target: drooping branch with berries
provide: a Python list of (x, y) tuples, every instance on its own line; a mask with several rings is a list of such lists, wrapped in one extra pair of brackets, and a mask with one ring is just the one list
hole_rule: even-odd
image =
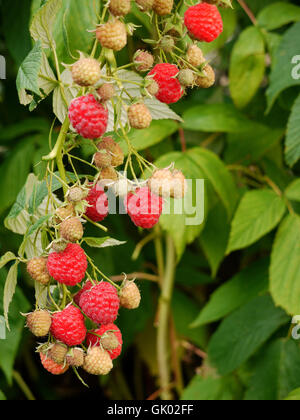
[[(37, 348), (43, 367), (54, 375), (64, 374), (71, 366), (81, 380), (78, 367), (93, 375), (107, 375), (113, 367), (113, 362), (121, 353), (123, 341), (121, 331), (115, 324), (120, 306), (132, 310), (140, 306), (141, 296), (138, 286), (124, 274), (122, 282), (115, 282), (98, 267), (82, 246), (93, 243), (98, 247), (116, 245), (118, 241), (108, 238), (85, 238), (85, 225), (91, 224), (106, 233), (108, 228), (102, 224), (110, 212), (110, 198), (120, 201), (134, 225), (142, 229), (156, 229), (149, 239), (155, 242), (161, 298), (158, 305), (158, 327), (157, 350), (161, 396), (164, 400), (172, 397), (168, 337), (169, 311), (176, 266), (176, 255), (172, 238), (167, 234), (165, 250), (162, 241), (164, 237), (159, 224), (166, 199), (183, 200), (187, 191), (187, 183), (180, 167), (157, 168), (134, 145), (130, 137), (131, 130), (148, 130), (154, 118), (176, 119), (180, 118), (167, 106), (179, 101), (189, 88), (210, 88), (215, 82), (215, 74), (196, 42), (212, 42), (223, 32), (223, 22), (217, 6), (231, 7), (230, 1), (205, 1), (195, 5), (186, 6), (182, 0), (136, 0), (140, 13), (146, 17), (154, 29), (152, 38), (144, 41), (148, 50), (135, 50), (131, 62), (119, 66), (117, 53), (125, 48), (136, 27), (125, 19), (131, 10), (131, 0), (111, 0), (98, 4), (98, 26), (92, 31), (96, 38), (89, 57), (80, 51), (71, 64), (60, 63), (52, 31), (56, 13), (60, 10), (62, 0), (47, 0), (37, 11), (30, 30), (35, 45), (27, 60), (28, 66), (37, 56), (40, 61), (31, 83), (24, 76), (24, 64), (18, 78), (20, 102), (33, 108), (53, 91), (55, 116), (49, 136), (50, 153), (42, 158), (47, 167), (42, 184), (35, 185), (33, 205), (39, 216), (32, 212), (24, 239), (18, 257), (7, 256), (7, 262), (15, 260), (15, 265), (26, 263), (28, 272), (36, 284), (36, 308), (26, 316), (28, 329), (42, 341)], [(7, 312), (13, 293), (14, 280), (9, 277), (4, 298)], [(93, 156), (91, 160), (76, 156), (83, 143), (91, 148)], [(77, 164), (85, 166), (92, 175), (78, 173)], [(59, 126), (55, 145), (53, 140)]]

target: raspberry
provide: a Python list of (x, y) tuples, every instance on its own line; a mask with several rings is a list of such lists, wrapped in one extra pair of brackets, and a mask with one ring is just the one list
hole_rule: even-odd
[(106, 218), (108, 214), (108, 199), (102, 187), (98, 184), (91, 188), (88, 195), (86, 199), (89, 205), (86, 210), (86, 216), (91, 220), (95, 222), (100, 222)]
[(27, 264), (27, 270), (31, 277), (36, 281), (41, 284), (46, 285), (50, 282), (51, 279), (47, 269), (47, 259), (42, 257), (38, 257), (30, 260)]
[(84, 321), (84, 317), (79, 309), (72, 305), (68, 305), (64, 310), (53, 314), (52, 321), (51, 330), (51, 334), (58, 340), (62, 342), (68, 346), (75, 346), (81, 344), (84, 340), (86, 336), (86, 329)]
[[(121, 353), (123, 343), (121, 331), (119, 329), (115, 324), (111, 323), (102, 326), (98, 329), (94, 330), (87, 334), (86, 342), (88, 346), (103, 346), (109, 353), (112, 360), (116, 359)], [(111, 332), (117, 340), (117, 344), (114, 348), (114, 341), (111, 337)]]
[(102, 98), (100, 99), (105, 102), (108, 101), (114, 97), (116, 92), (114, 87), (113, 84), (109, 83), (104, 83), (97, 91), (98, 95)]
[(67, 194), (67, 198), (69, 202), (73, 203), (77, 203), (81, 201), (85, 198), (87, 194), (86, 190), (82, 187), (78, 186), (75, 185), (68, 190)]
[(150, 70), (153, 66), (154, 62), (154, 58), (152, 54), (146, 51), (141, 50), (137, 50), (135, 54), (133, 60), (136, 66), (136, 70), (140, 72), (144, 72)]
[(195, 81), (195, 83), (198, 87), (203, 88), (209, 88), (214, 85), (215, 81), (215, 73), (212, 67), (208, 64), (203, 69), (204, 76), (198, 76)]
[(154, 0), (136, 0), (136, 2), (141, 10), (142, 11), (144, 12), (152, 10), (154, 2)]
[(125, 16), (130, 12), (131, 8), (131, 0), (110, 0), (109, 5), (109, 9), (111, 13), (115, 16)]
[(82, 288), (73, 298), (74, 301), (77, 305), (78, 307), (80, 304), (80, 298), (81, 296), (85, 291), (89, 290), (93, 287), (93, 283), (91, 281), (87, 281)]
[(93, 161), (96, 167), (100, 169), (110, 167), (111, 165), (112, 160), (112, 156), (109, 152), (105, 150), (101, 150), (94, 155)]
[(67, 241), (72, 242), (76, 242), (82, 239), (83, 235), (83, 227), (81, 222), (78, 217), (73, 217), (63, 221), (60, 225), (59, 229), (61, 237)]
[(55, 221), (58, 225), (60, 223), (64, 220), (70, 217), (75, 216), (75, 211), (72, 203), (71, 203), (66, 206), (61, 207), (56, 210), (55, 215)]
[(105, 282), (101, 282), (82, 294), (80, 300), (80, 306), (85, 314), (94, 322), (97, 324), (105, 324), (110, 323), (115, 321), (117, 317), (119, 308), (119, 300), (116, 288), (109, 283)]
[(191, 86), (193, 85), (195, 80), (195, 76), (193, 71), (189, 69), (183, 69), (182, 71), (181, 69), (178, 75), (178, 79), (181, 85), (187, 87), (187, 86)]
[(105, 24), (98, 27), (96, 31), (96, 36), (103, 48), (111, 49), (115, 51), (119, 51), (125, 47), (127, 43), (127, 33), (125, 24), (116, 19)]
[(40, 356), (41, 362), (44, 368), (50, 373), (54, 375), (61, 375), (65, 373), (68, 370), (69, 366), (67, 365), (59, 364), (48, 358), (46, 354), (40, 353)]
[(141, 295), (139, 290), (136, 284), (132, 281), (126, 281), (120, 292), (120, 305), (125, 308), (128, 309), (135, 309), (139, 307), (141, 299)]
[(171, 64), (166, 63), (162, 63), (156, 65), (149, 74), (157, 83), (159, 87), (159, 90), (155, 97), (160, 101), (169, 104), (177, 102), (181, 98), (183, 94), (183, 90), (179, 82), (176, 78), (179, 72), (178, 66)]
[(190, 33), (191, 37), (200, 41), (211, 42), (215, 40), (223, 31), (223, 25), (222, 18), (216, 6), (205, 3), (201, 3), (194, 6), (189, 7), (185, 13), (184, 20), (185, 25)]
[(66, 356), (66, 361), (69, 366), (79, 367), (83, 366), (84, 360), (84, 353), (82, 349), (80, 348), (73, 348), (69, 350)]
[(60, 283), (70, 286), (74, 286), (82, 281), (85, 275), (87, 267), (87, 259), (83, 250), (78, 244), (73, 244), (69, 243), (63, 252), (58, 253), (54, 252), (49, 255), (47, 265), (49, 273), (54, 279)]
[(45, 310), (38, 310), (28, 314), (26, 319), (27, 321), (26, 325), (35, 337), (43, 337), (47, 335), (49, 333), (52, 321), (51, 316), (49, 312)]
[(163, 16), (171, 13), (173, 8), (174, 2), (174, 0), (154, 0), (153, 9), (158, 15)]
[(84, 361), (83, 368), (87, 373), (94, 375), (106, 375), (110, 372), (113, 367), (112, 361), (109, 354), (106, 350), (102, 349), (99, 347), (91, 347), (88, 351)]
[(173, 51), (175, 44), (175, 42), (172, 36), (167, 35), (163, 37), (159, 43), (159, 46), (164, 52), (169, 53)]
[(176, 198), (174, 199), (179, 199), (184, 197), (187, 191), (187, 184), (186, 179), (184, 175), (181, 171), (174, 171), (173, 174), (173, 182), (171, 192), (171, 197)]
[(97, 60), (89, 58), (82, 58), (76, 62), (72, 67), (72, 73), (73, 81), (77, 84), (81, 86), (92, 86), (97, 83), (101, 76), (101, 70), (99, 62)]
[(171, 171), (167, 169), (159, 169), (153, 173), (152, 177), (148, 180), (148, 185), (151, 191), (155, 194), (162, 196), (166, 198), (172, 197), (173, 198), (183, 198), (185, 194), (187, 189), (187, 185), (186, 180), (182, 172), (178, 171)]
[(141, 227), (145, 229), (149, 229), (158, 223), (160, 216), (162, 212), (162, 204), (163, 206), (162, 198), (152, 193), (146, 186), (142, 188), (138, 189), (133, 193), (129, 193), (125, 199), (125, 206), (130, 217), (132, 221), (136, 226)]
[(146, 105), (142, 103), (138, 103), (129, 107), (128, 112), (128, 116), (129, 122), (131, 127), (137, 129), (144, 129), (149, 127), (152, 121), (152, 117), (150, 112)]
[[(151, 96), (156, 96), (158, 94), (159, 90), (159, 86), (156, 81), (152, 80), (147, 86), (146, 88), (148, 92)], [(151, 80), (150, 78), (149, 81)]]
[(65, 362), (66, 356), (68, 351), (68, 347), (65, 345), (61, 343), (56, 343), (52, 345), (47, 355), (55, 362), (59, 364), (64, 364)]
[(124, 154), (119, 144), (114, 141), (111, 137), (107, 137), (102, 139), (102, 141), (97, 144), (97, 148), (101, 151), (101, 150), (105, 150), (109, 151), (112, 157), (111, 165), (114, 167), (117, 167), (123, 164), (124, 160)]
[(197, 67), (201, 66), (204, 62), (205, 64), (205, 59), (202, 51), (198, 46), (193, 44), (194, 45), (190, 45), (187, 52), (187, 60), (192, 66)]
[(73, 127), (78, 134), (85, 138), (91, 139), (95, 139), (101, 137), (105, 132), (107, 128), (108, 122), (108, 111), (102, 104), (98, 103), (93, 95), (89, 93), (89, 95), (79, 97), (73, 100), (72, 101), (69, 108), (69, 115), (70, 121)]
[(112, 190), (115, 195), (118, 196), (124, 197), (125, 196), (132, 190), (132, 186), (131, 185), (128, 181), (127, 179), (120, 179), (112, 186)]

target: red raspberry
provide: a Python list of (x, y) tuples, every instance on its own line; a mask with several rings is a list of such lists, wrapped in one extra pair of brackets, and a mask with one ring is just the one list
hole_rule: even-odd
[(86, 199), (89, 205), (85, 213), (88, 218), (95, 222), (100, 222), (106, 218), (108, 214), (108, 199), (102, 187), (98, 184), (90, 189), (89, 193)]
[(73, 127), (78, 134), (85, 138), (92, 139), (96, 139), (102, 136), (106, 131), (108, 123), (108, 111), (103, 105), (98, 102), (92, 94), (87, 95), (79, 97), (73, 100), (70, 105), (69, 110), (69, 115), (70, 121)]
[(109, 283), (105, 282), (101, 282), (84, 293), (82, 295), (80, 299), (80, 306), (87, 317), (97, 324), (106, 324), (111, 323), (115, 321), (117, 317), (120, 304), (118, 294), (116, 288)]
[(44, 368), (50, 373), (54, 375), (61, 375), (65, 373), (68, 370), (69, 366), (67, 365), (59, 364), (53, 361), (52, 359), (48, 358), (46, 354), (40, 353), (40, 356), (41, 362)]
[(86, 329), (84, 321), (84, 317), (79, 309), (72, 305), (68, 305), (63, 311), (55, 313), (52, 318), (51, 333), (55, 338), (70, 347), (75, 346), (81, 344), (84, 340), (86, 336)]
[(185, 13), (184, 20), (186, 26), (191, 36), (196, 39), (200, 41), (211, 42), (215, 40), (223, 31), (223, 23), (222, 18), (216, 6), (206, 3), (201, 3), (194, 6), (188, 8)]
[(82, 288), (73, 298), (73, 299), (77, 306), (80, 306), (80, 301), (81, 295), (85, 292), (89, 290), (93, 287), (93, 285), (91, 281), (87, 281)]
[(158, 222), (162, 212), (163, 201), (162, 198), (154, 194), (150, 191), (148, 187), (144, 187), (139, 189), (138, 189), (133, 193), (129, 193), (125, 199), (125, 206), (127, 210), (128, 214), (133, 222), (136, 226), (141, 227), (145, 229), (149, 229), (156, 225)]
[(74, 286), (82, 281), (85, 275), (87, 267), (87, 259), (83, 250), (78, 244), (73, 244), (69, 243), (63, 252), (54, 252), (49, 255), (48, 260), (47, 266), (49, 273), (54, 279), (60, 283), (65, 284), (69, 286)]
[(119, 346), (113, 350), (107, 350), (112, 360), (116, 359), (121, 353), (123, 344), (122, 335), (120, 330), (115, 324), (111, 323), (109, 324), (103, 325), (98, 329), (91, 332), (97, 334), (97, 336), (93, 334), (89, 333), (87, 334), (86, 341), (88, 346), (100, 346), (101, 342), (101, 338), (97, 337), (100, 336), (102, 337), (106, 332), (113, 332), (115, 335), (119, 343)]
[(179, 82), (176, 78), (179, 72), (178, 66), (171, 64), (166, 63), (162, 63), (156, 65), (149, 74), (149, 76), (153, 76), (153, 78), (157, 83), (159, 87), (159, 92), (154, 96), (160, 101), (169, 104), (177, 102), (181, 98), (183, 94), (183, 90)]

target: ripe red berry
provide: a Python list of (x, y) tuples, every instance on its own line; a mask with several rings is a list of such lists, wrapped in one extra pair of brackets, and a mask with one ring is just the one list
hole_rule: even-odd
[(116, 288), (109, 283), (105, 282), (101, 282), (87, 291), (82, 294), (80, 300), (80, 306), (87, 317), (97, 324), (106, 324), (111, 323), (115, 321), (117, 317), (120, 304), (118, 294)]
[(125, 206), (129, 216), (133, 222), (136, 226), (141, 227), (145, 229), (149, 229), (156, 225), (158, 222), (162, 212), (163, 201), (162, 198), (154, 194), (150, 191), (148, 187), (145, 187), (138, 189), (133, 193), (129, 193), (125, 199)]
[(159, 87), (159, 91), (155, 96), (161, 102), (169, 104), (177, 102), (183, 95), (183, 90), (179, 82), (176, 78), (179, 72), (178, 66), (172, 64), (164, 63), (160, 63), (155, 66), (149, 74), (157, 83)]
[(87, 259), (83, 250), (78, 244), (73, 244), (69, 243), (64, 251), (58, 253), (54, 252), (49, 255), (47, 265), (49, 273), (54, 279), (60, 283), (65, 284), (69, 286), (74, 286), (83, 280), (87, 267)]
[(41, 362), (44, 368), (50, 373), (54, 375), (61, 375), (65, 373), (68, 370), (69, 366), (67, 365), (55, 363), (52, 359), (48, 358), (46, 354), (42, 353), (40, 353), (40, 356)]
[(80, 303), (80, 299), (82, 294), (88, 290), (90, 290), (93, 286), (93, 285), (91, 281), (87, 281), (82, 288), (73, 298), (74, 301), (79, 307)]
[(92, 139), (96, 139), (102, 136), (106, 131), (108, 123), (108, 111), (103, 105), (98, 102), (92, 94), (87, 95), (79, 97), (73, 100), (70, 105), (69, 110), (69, 115), (70, 121), (73, 127), (78, 134), (85, 138)]
[(122, 349), (123, 340), (122, 339), (122, 335), (120, 330), (115, 324), (111, 323), (109, 324), (103, 325), (98, 329), (94, 330), (87, 334), (86, 341), (88, 346), (100, 346), (101, 343), (102, 345), (102, 338), (105, 337), (105, 333), (109, 332), (113, 332), (119, 343), (118, 347), (112, 350), (107, 350), (112, 360), (116, 359), (121, 353)]
[(74, 346), (81, 344), (84, 340), (86, 336), (86, 329), (84, 321), (84, 317), (79, 309), (72, 305), (68, 305), (64, 310), (56, 313), (55, 312), (52, 318), (51, 333), (56, 339), (64, 343), (69, 347)]
[(108, 214), (108, 199), (102, 187), (100, 187), (98, 183), (92, 188), (91, 188), (88, 195), (86, 199), (89, 205), (85, 213), (88, 218), (95, 222), (100, 222), (106, 218)]
[(211, 42), (215, 40), (223, 31), (223, 23), (222, 18), (216, 6), (206, 3), (201, 3), (194, 6), (189, 7), (185, 13), (184, 20), (186, 26), (191, 36), (192, 37), (200, 41)]

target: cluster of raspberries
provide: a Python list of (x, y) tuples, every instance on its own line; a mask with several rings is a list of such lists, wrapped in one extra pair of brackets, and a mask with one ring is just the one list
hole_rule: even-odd
[[(207, 62), (201, 50), (197, 45), (197, 41), (212, 42), (223, 32), (223, 22), (217, 6), (223, 7), (228, 6), (229, 0), (207, 0), (187, 9), (183, 19), (181, 18), (179, 26), (169, 29), (167, 34), (157, 41), (157, 48), (161, 49), (165, 58), (171, 57), (173, 63), (165, 62), (155, 63), (154, 57), (149, 51), (137, 50), (132, 63), (138, 72), (147, 73), (143, 80), (140, 97), (132, 98), (132, 103), (128, 106), (127, 113), (129, 126), (136, 129), (145, 129), (150, 126), (152, 119), (151, 113), (145, 102), (145, 97), (154, 96), (161, 102), (168, 104), (173, 104), (180, 100), (188, 87), (210, 88), (215, 82), (215, 74), (213, 69)], [(94, 58), (85, 58), (82, 54), (80, 58), (71, 68), (74, 84), (84, 87), (88, 87), (89, 91), (86, 95), (75, 98), (69, 106), (69, 118), (74, 131), (84, 138), (93, 139), (98, 139), (107, 131), (109, 116), (107, 102), (113, 99), (117, 94), (119, 87), (113, 77), (107, 82), (101, 68), (101, 64)], [(110, 0), (109, 9), (111, 16), (107, 23), (98, 26), (95, 31), (97, 39), (102, 47), (114, 51), (121, 51), (127, 45), (127, 35), (132, 28), (124, 22), (124, 17), (131, 11), (131, 0)], [(174, 0), (135, 0), (142, 13), (152, 11), (166, 20), (173, 12)], [(186, 31), (194, 42), (186, 47), (185, 57), (175, 59), (172, 54), (177, 42), (181, 39)]]

